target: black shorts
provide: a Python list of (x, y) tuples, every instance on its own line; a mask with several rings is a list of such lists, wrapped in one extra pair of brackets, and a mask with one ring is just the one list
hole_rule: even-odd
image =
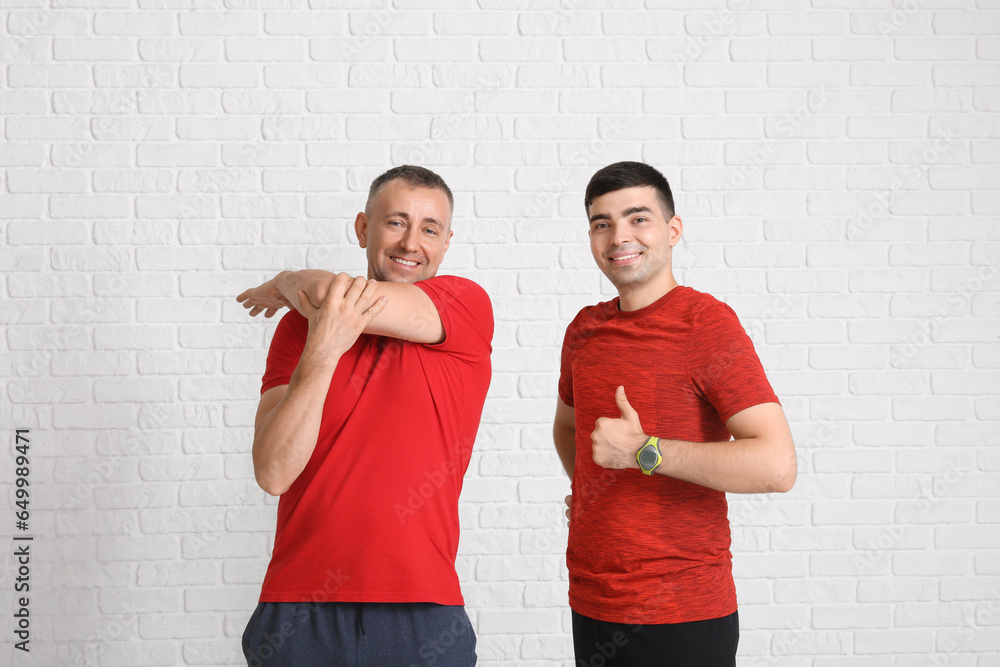
[(715, 619), (673, 624), (645, 625), (624, 624), (595, 620), (573, 611), (572, 618), (576, 667), (735, 667), (735, 658), (739, 637), (738, 613)]

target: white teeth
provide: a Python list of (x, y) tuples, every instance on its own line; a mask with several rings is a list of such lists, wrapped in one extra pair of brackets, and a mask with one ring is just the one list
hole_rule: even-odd
[(631, 259), (635, 257), (638, 257), (640, 253), (636, 253), (636, 254), (629, 255), (616, 258), (613, 258), (613, 261), (619, 262)]
[(398, 263), (402, 264), (406, 266), (416, 266), (419, 264), (416, 262), (411, 261), (395, 258), (390, 258), (394, 261)]

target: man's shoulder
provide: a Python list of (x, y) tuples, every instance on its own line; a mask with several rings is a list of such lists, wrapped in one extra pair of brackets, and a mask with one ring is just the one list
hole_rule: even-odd
[(604, 323), (614, 316), (617, 311), (617, 307), (618, 297), (606, 301), (600, 302), (582, 307), (572, 321), (569, 326), (574, 327)]
[(420, 281), (414, 284), (426, 291), (431, 288), (435, 292), (447, 294), (455, 298), (484, 298), (489, 301), (489, 295), (483, 287), (471, 279), (454, 275), (439, 275)]
[(709, 293), (700, 291), (685, 285), (679, 285), (669, 294), (671, 298), (663, 307), (656, 309), (652, 315), (663, 320), (681, 320), (696, 325), (706, 318), (711, 319), (734, 315), (733, 311), (726, 303)]
[(723, 321), (739, 321), (733, 308), (725, 302), (711, 294), (688, 288), (690, 295), (689, 300), (691, 313), (701, 323)]

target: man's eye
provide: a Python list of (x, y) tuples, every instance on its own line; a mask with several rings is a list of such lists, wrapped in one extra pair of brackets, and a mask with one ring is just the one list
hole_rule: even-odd
[(425, 232), (426, 233), (433, 236), (437, 235), (437, 231), (432, 228), (428, 228), (424, 230)]
[(643, 217), (637, 217), (632, 221), (638, 223), (647, 221), (647, 218)]
[(398, 221), (390, 221), (387, 223), (391, 226), (402, 226), (403, 224), (402, 222)]

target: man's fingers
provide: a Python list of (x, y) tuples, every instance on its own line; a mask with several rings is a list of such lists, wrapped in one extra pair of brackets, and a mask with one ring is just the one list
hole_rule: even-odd
[(305, 293), (297, 290), (296, 295), (299, 301), (301, 311), (307, 318), (311, 318), (318, 309), (312, 305)]
[(621, 418), (627, 418), (638, 417), (637, 413), (628, 402), (625, 392), (624, 386), (619, 386), (616, 391), (616, 401), (621, 412)]
[(370, 279), (366, 281), (364, 289), (358, 298), (357, 303), (363, 305), (363, 306), (373, 302), (375, 298), (378, 286), (378, 282), (374, 279)]
[(382, 295), (364, 314), (368, 319), (369, 322), (376, 317), (384, 308), (388, 301), (388, 297)]
[(236, 300), (242, 303), (244, 301), (249, 298), (249, 295), (253, 288), (251, 288), (246, 290), (237, 296)]
[(331, 282), (325, 299), (328, 301), (332, 298), (343, 298), (351, 285), (352, 279), (350, 275), (346, 273), (338, 273)]
[(367, 288), (369, 281), (361, 276), (358, 276), (353, 279), (346, 293), (345, 300), (349, 306), (353, 306), (359, 302), (361, 296)]

